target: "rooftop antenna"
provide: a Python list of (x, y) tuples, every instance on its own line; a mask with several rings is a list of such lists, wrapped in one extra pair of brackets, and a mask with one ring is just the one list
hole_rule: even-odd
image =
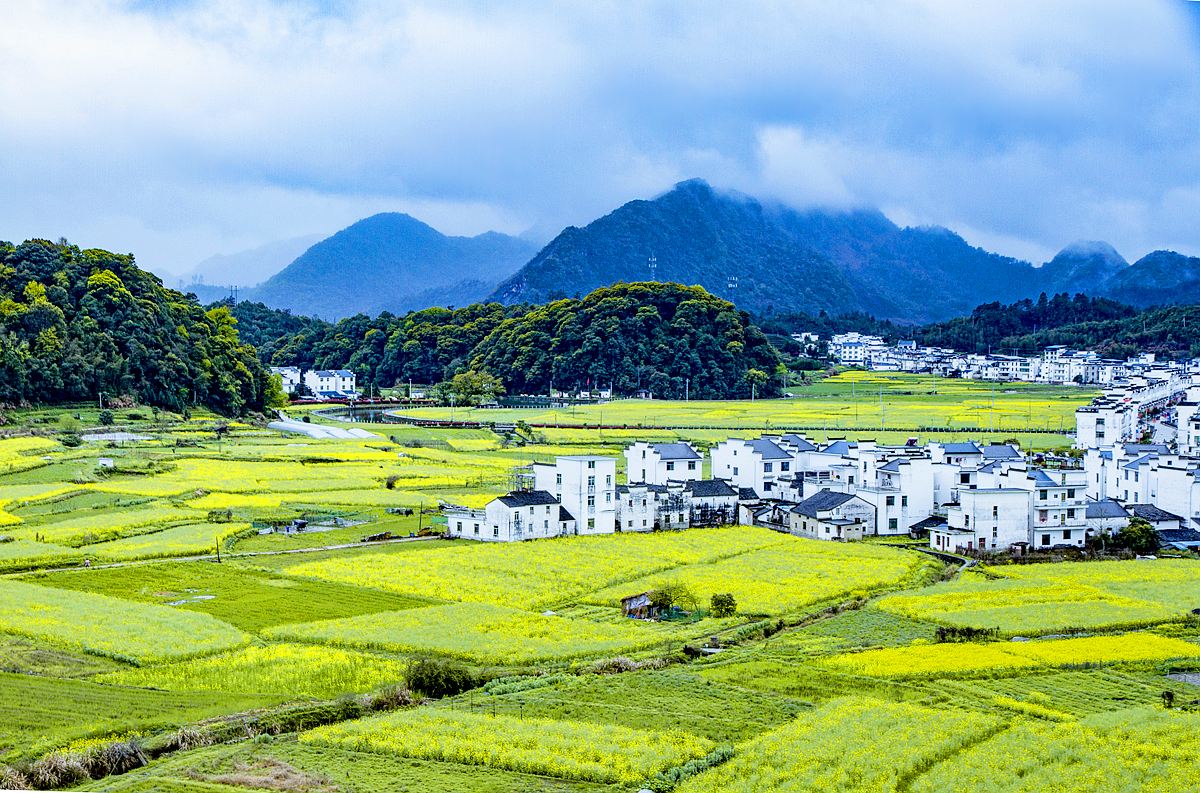
[(657, 280), (656, 276), (657, 260), (655, 256), (651, 254), (648, 259), (648, 264), (651, 282)]

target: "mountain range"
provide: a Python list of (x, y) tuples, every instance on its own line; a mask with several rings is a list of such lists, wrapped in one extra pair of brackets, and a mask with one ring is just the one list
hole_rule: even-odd
[(498, 282), (518, 270), (536, 251), (536, 245), (523, 239), (491, 231), (471, 238), (447, 236), (404, 213), (381, 213), (359, 221), (310, 247), (285, 268), (245, 294), (245, 298), (298, 313), (334, 320), (359, 313), (375, 315), (385, 310), (395, 313), (449, 303), (463, 306), (485, 297)]
[(355, 314), (401, 313), (433, 306), (460, 306), (491, 299), (504, 304), (543, 303), (616, 283), (655, 280), (699, 286), (759, 315), (794, 312), (839, 315), (854, 311), (910, 325), (969, 315), (976, 305), (1064, 293), (1102, 296), (1137, 306), (1200, 301), (1200, 259), (1157, 250), (1131, 265), (1106, 242), (1082, 241), (1069, 245), (1041, 267), (972, 246), (951, 230), (939, 226), (899, 227), (878, 210), (800, 210), (714, 190), (702, 180), (689, 180), (653, 200), (634, 200), (583, 227), (567, 227), (540, 250), (526, 239), (490, 232), (474, 237), (450, 237), (405, 214), (385, 213), (369, 217), (308, 248), (285, 268), (242, 296), (273, 307), (332, 320)]

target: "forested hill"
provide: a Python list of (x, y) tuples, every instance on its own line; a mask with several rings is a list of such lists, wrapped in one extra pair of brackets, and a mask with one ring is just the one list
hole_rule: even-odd
[[(1038, 293), (1039, 273), (1031, 264), (983, 251), (945, 228), (900, 228), (878, 211), (798, 211), (780, 206), (764, 205), (754, 199), (719, 194), (702, 181), (692, 179), (653, 201), (632, 201), (583, 228), (569, 227), (494, 292), (491, 298), (507, 303), (544, 301), (609, 284), (617, 280), (633, 281), (649, 277), (698, 285), (755, 313), (861, 311), (904, 322), (928, 322), (965, 314), (987, 300), (1014, 300)], [(656, 259), (656, 272), (650, 273), (648, 258)]]
[(314, 325), (282, 341), (271, 359), (271, 365), (296, 365), (308, 368), (350, 368), (359, 375), (360, 388), (370, 382), (384, 387), (411, 379), (420, 383), (441, 382), (472, 369), (498, 376), (510, 393), (547, 393), (551, 385), (563, 389), (612, 384), (619, 394), (630, 394), (642, 386), (665, 398), (682, 398), (687, 390), (695, 398), (749, 397), (754, 386), (760, 396), (778, 395), (779, 354), (745, 312), (699, 288), (669, 283), (633, 283), (599, 289), (579, 299), (561, 299), (544, 306), (477, 304), (453, 310), (434, 308), (397, 317), (386, 313), (373, 319), (359, 314), (331, 326)]
[(133, 394), (142, 402), (179, 410), (197, 403), (229, 415), (260, 409), (279, 394), (251, 347), (239, 343), (235, 321), (224, 307), (206, 311), (194, 299), (163, 287), (158, 278), (136, 266), (132, 256), (33, 239), (18, 246), (0, 241), (0, 402), (94, 400), (100, 392), (110, 397)]

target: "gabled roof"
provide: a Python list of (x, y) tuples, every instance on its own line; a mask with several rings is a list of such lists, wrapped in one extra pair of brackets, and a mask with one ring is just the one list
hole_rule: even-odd
[(819, 448), (810, 441), (800, 435), (794, 434), (786, 434), (782, 436), (781, 440), (786, 442), (794, 446), (800, 451), (814, 451)]
[(831, 510), (856, 497), (853, 494), (822, 490), (794, 507), (791, 511), (811, 517), (817, 517), (819, 512)]
[(1150, 461), (1152, 456), (1151, 454), (1144, 454), (1140, 456), (1125, 462), (1120, 465), (1120, 469), (1130, 470), (1134, 470), (1140, 467), (1141, 465)]
[(555, 496), (546, 491), (516, 491), (497, 498), (508, 507), (519, 507), (539, 505), (557, 504), (558, 502)]
[(319, 377), (338, 377), (343, 378), (354, 377), (354, 373), (349, 370), (316, 370), (312, 373)]
[(1018, 451), (1008, 444), (992, 444), (982, 448), (983, 457), (990, 459), (1020, 459), (1021, 455)]
[(739, 500), (760, 500), (760, 497), (753, 488), (743, 488), (738, 489), (738, 496)]
[(1053, 478), (1046, 474), (1044, 470), (1039, 469), (1035, 469), (1029, 472), (1029, 477), (1034, 480), (1037, 486), (1042, 487), (1058, 485)]
[(829, 444), (821, 450), (821, 452), (846, 456), (850, 454), (852, 448), (857, 447), (857, 444), (851, 444), (843, 440), (839, 440)]
[(1117, 519), (1123, 519), (1129, 516), (1128, 512), (1118, 503), (1110, 498), (1104, 500), (1088, 502), (1086, 513), (1086, 517), (1090, 519), (1110, 518)]
[(877, 471), (896, 472), (900, 472), (900, 465), (904, 464), (908, 464), (908, 461), (901, 458), (896, 458), (883, 465), (878, 467)]
[(982, 450), (973, 442), (952, 442), (944, 445), (944, 450), (946, 454), (981, 454)]
[(649, 445), (659, 454), (661, 460), (665, 461), (684, 460), (698, 460), (702, 458), (691, 446), (683, 442), (675, 442), (673, 443), (654, 443)]
[(1200, 531), (1189, 528), (1177, 529), (1164, 529), (1157, 532), (1162, 543), (1179, 547), (1193, 547), (1200, 546)]
[(925, 530), (938, 528), (947, 525), (946, 518), (940, 516), (932, 515), (910, 526), (910, 530)]
[(1126, 508), (1131, 515), (1137, 517), (1152, 523), (1162, 521), (1178, 520), (1182, 524), (1186, 524), (1186, 518), (1168, 512), (1150, 504), (1129, 504)]
[(684, 489), (690, 491), (694, 497), (736, 497), (739, 493), (725, 481), (720, 479), (712, 479), (708, 480), (692, 480), (686, 483)]
[(559, 521), (562, 522), (570, 521), (574, 521), (575, 519), (564, 507), (560, 506), (559, 511)]
[(1126, 443), (1123, 446), (1126, 454), (1143, 454), (1148, 453), (1169, 454), (1171, 450), (1164, 444), (1148, 444)]
[(762, 438), (748, 441), (748, 444), (765, 460), (791, 460), (791, 455), (786, 452), (772, 441)]

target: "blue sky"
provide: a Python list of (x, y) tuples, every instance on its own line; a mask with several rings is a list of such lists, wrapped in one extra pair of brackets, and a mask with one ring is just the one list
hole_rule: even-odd
[(159, 273), (181, 273), (202, 259), (301, 234), (330, 233), (376, 211), (406, 211), (449, 234), (536, 229), (542, 236), (591, 220), (630, 199), (652, 197), (686, 177), (801, 207), (878, 206), (900, 224), (946, 224), (977, 245), (1040, 262), (1076, 239), (1105, 239), (1131, 261), (1158, 247), (1200, 254), (1200, 4), (1186, 0), (1067, 0), (1003, 3), (962, 0), (814, 0), (522, 2), (377, 2), (349, 0), (37, 0), (0, 9), (0, 239), (65, 236), (77, 243), (128, 252)]

